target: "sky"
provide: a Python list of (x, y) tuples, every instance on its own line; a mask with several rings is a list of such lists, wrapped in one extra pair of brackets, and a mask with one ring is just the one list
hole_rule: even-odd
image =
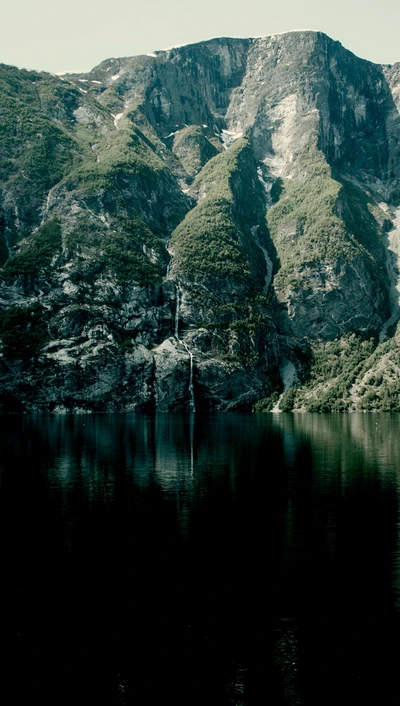
[(201, 0), (194, 3), (187, 0), (120, 0), (67, 0), (63, 4), (53, 0), (15, 0), (4, 5), (1, 12), (0, 39), (0, 62), (30, 69), (44, 70), (56, 73), (68, 71), (87, 71), (108, 57), (131, 56), (169, 47), (221, 36), (246, 37), (261, 36), (298, 29), (313, 29), (323, 31), (359, 56), (378, 63), (394, 63), (400, 60), (400, 0), (340, 0), (282, 0)]

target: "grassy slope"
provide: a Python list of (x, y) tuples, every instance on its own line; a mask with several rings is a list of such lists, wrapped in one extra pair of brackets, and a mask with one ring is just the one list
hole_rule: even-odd
[[(68, 237), (69, 255), (85, 247), (97, 261), (96, 271), (111, 270), (122, 281), (151, 282), (160, 277), (167, 258), (160, 236), (166, 237), (181, 219), (187, 208), (167, 164), (159, 154), (159, 144), (153, 144), (130, 119), (124, 118), (116, 131), (110, 111), (90, 94), (90, 84), (85, 83), (85, 95), (80, 91), (79, 86), (46, 74), (21, 70), (0, 65), (0, 188), (7, 197), (0, 206), (0, 266), (4, 265), (2, 272), (8, 278), (22, 274), (36, 276), (41, 267), (48, 264), (49, 243), (46, 229), (39, 228), (47, 195), (56, 184), (63, 193), (72, 193), (85, 209), (88, 202), (92, 211), (99, 212), (99, 201), (106, 201), (106, 207), (113, 212), (113, 228), (95, 227), (89, 214), (77, 218), (76, 228)], [(142, 191), (144, 204), (158, 188), (168, 197), (168, 209), (164, 219), (157, 213), (150, 224), (143, 223), (143, 210), (131, 197), (131, 193)], [(8, 255), (6, 237), (10, 246), (22, 238), (27, 238), (18, 254), (7, 261)], [(159, 264), (149, 261), (148, 252), (155, 253)], [(78, 113), (84, 111), (83, 119)]]
[(73, 166), (76, 161), (83, 157), (84, 150), (72, 133), (73, 111), (77, 107), (80, 95), (79, 90), (45, 74), (26, 71), (0, 65), (0, 188), (10, 193), (15, 204), (14, 215), (4, 210), (3, 215), (12, 240), (28, 233), (32, 227), (40, 223), (40, 212), (47, 193)]
[(243, 237), (238, 226), (235, 211), (235, 196), (232, 189), (232, 178), (241, 168), (240, 157), (244, 150), (248, 149), (247, 139), (243, 138), (233, 144), (229, 150), (217, 156), (206, 165), (194, 181), (194, 189), (201, 191), (204, 195), (196, 206), (177, 227), (171, 238), (171, 246), (176, 257), (178, 271), (191, 279), (228, 279), (235, 282), (249, 282), (251, 271), (248, 256), (242, 242)]
[(339, 265), (362, 256), (382, 283), (384, 276), (384, 268), (378, 258), (381, 254), (380, 241), (383, 231), (384, 215), (367, 195), (348, 181), (339, 181), (333, 178), (329, 167), (320, 154), (316, 153), (312, 162), (306, 163), (303, 178), (287, 180), (276, 185), (272, 194), (277, 200), (268, 213), (268, 226), (279, 257), (280, 267), (275, 279), (275, 288), (284, 291), (289, 287), (301, 289), (307, 287), (307, 282), (303, 278), (301, 272), (304, 266), (318, 266), (322, 263)]
[[(266, 247), (267, 235), (265, 219), (265, 204), (263, 190), (257, 178), (256, 164), (246, 137), (234, 142), (230, 148), (209, 161), (195, 179), (193, 188), (199, 195), (198, 204), (179, 225), (172, 235), (170, 246), (174, 255), (173, 274), (186, 282), (200, 326), (228, 331), (240, 340), (238, 351), (234, 354), (225, 349), (218, 352), (217, 357), (235, 360), (243, 366), (254, 364), (265, 349), (270, 333), (272, 316), (271, 305), (263, 291), (266, 271), (264, 257), (257, 243), (257, 237)], [(251, 234), (251, 224), (258, 225), (258, 236)]]
[[(385, 289), (387, 276), (382, 249), (382, 235), (391, 225), (385, 214), (376, 204), (371, 194), (346, 179), (334, 178), (321, 153), (313, 150), (303, 158), (301, 178), (276, 182), (271, 193), (275, 203), (267, 215), (268, 226), (276, 248), (280, 268), (275, 276), (274, 285), (278, 291), (307, 289), (307, 279), (302, 273), (304, 266), (309, 270), (322, 264), (332, 264), (338, 273), (345, 263), (362, 256), (377, 287)], [(308, 359), (302, 361), (301, 382), (286, 392), (280, 403), (280, 410), (301, 409), (307, 411), (346, 411), (350, 409), (370, 410), (375, 409), (400, 410), (400, 387), (391, 374), (382, 371), (382, 355), (392, 361), (398, 357), (396, 338), (378, 346), (377, 339), (357, 334), (352, 334), (330, 342), (310, 344)], [(278, 400), (280, 389), (257, 405), (258, 411), (269, 411)], [(370, 379), (367, 372), (375, 367), (381, 371)], [(388, 369), (393, 371), (397, 363), (389, 362)], [(366, 376), (365, 384), (358, 383)]]

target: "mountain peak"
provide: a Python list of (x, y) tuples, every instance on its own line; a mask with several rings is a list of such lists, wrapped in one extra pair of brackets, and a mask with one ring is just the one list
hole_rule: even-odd
[[(400, 250), (400, 71), (363, 61), (323, 33), (313, 30), (297, 30), (250, 39), (221, 37), (141, 56), (107, 59), (89, 73), (59, 77), (0, 66), (0, 105), (3, 129), (0, 134), (0, 385), (7, 391), (0, 404), (24, 411), (83, 411), (203, 409), (250, 409), (259, 399), (262, 410), (273, 407), (322, 410), (365, 409), (382, 403), (382, 390), (397, 410), (400, 406), (391, 371), (398, 368), (395, 332), (400, 316), (398, 260)], [(377, 393), (365, 371), (368, 365), (376, 368)]]

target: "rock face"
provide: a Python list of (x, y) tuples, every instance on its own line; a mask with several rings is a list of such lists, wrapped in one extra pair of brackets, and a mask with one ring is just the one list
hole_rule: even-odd
[[(393, 381), (397, 352), (396, 326), (400, 316), (397, 262), (400, 194), (400, 65), (378, 66), (358, 58), (321, 32), (295, 32), (256, 39), (217, 39), (144, 56), (105, 61), (88, 74), (57, 77), (0, 65), (0, 341), (0, 410), (63, 413), (70, 412), (199, 409), (351, 409), (400, 408), (399, 392)], [(289, 385), (281, 370), (292, 370)]]

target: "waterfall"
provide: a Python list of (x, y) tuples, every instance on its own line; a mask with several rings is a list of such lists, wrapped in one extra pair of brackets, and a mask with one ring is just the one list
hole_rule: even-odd
[(46, 200), (42, 213), (41, 225), (43, 225), (47, 217), (50, 206), (52, 196), (52, 192), (54, 187), (52, 187), (49, 191)]
[(180, 291), (176, 283), (175, 282), (176, 292), (176, 302), (175, 323), (175, 338), (179, 341), (179, 325), (180, 303)]
[(195, 400), (194, 396), (193, 375), (193, 355), (192, 353), (185, 344), (184, 344), (187, 351), (188, 351), (190, 359), (190, 373), (189, 382), (190, 404), (190, 408), (192, 412), (195, 412)]
[(265, 260), (267, 273), (265, 279), (264, 294), (267, 295), (269, 287), (271, 283), (272, 277), (273, 265), (272, 261), (269, 256), (267, 249), (263, 246), (258, 233), (259, 227), (261, 226), (257, 225), (250, 228), (252, 235), (262, 252)]
[(180, 339), (179, 334), (179, 326), (180, 304), (180, 289), (175, 281), (176, 295), (176, 300), (175, 323), (175, 337), (178, 342), (182, 344), (188, 354), (189, 358), (190, 365), (189, 382), (190, 408), (191, 412), (195, 412), (195, 401), (193, 379), (193, 355), (185, 341)]

